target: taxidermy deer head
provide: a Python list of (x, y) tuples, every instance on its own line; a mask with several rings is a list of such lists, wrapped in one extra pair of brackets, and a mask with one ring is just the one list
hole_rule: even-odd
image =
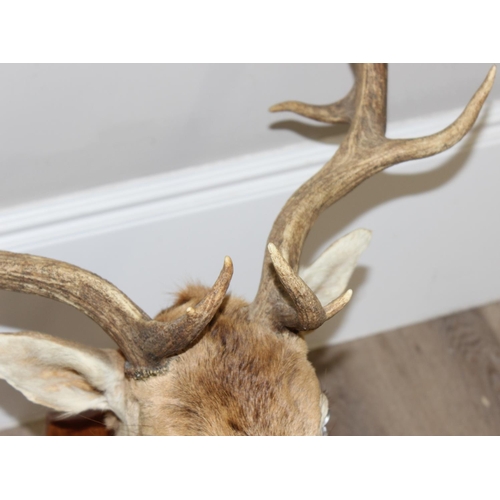
[(363, 229), (352, 232), (331, 245), (316, 262), (299, 274), (299, 262), (305, 238), (320, 213), (369, 177), (394, 164), (438, 154), (456, 144), (471, 129), (493, 84), (495, 68), (491, 69), (486, 79), (457, 120), (441, 132), (422, 138), (393, 140), (385, 137), (386, 117), (387, 66), (383, 64), (355, 65), (355, 84), (347, 96), (332, 105), (317, 106), (292, 101), (273, 106), (270, 111), (289, 111), (326, 123), (346, 123), (350, 125), (347, 135), (331, 160), (291, 196), (278, 216), (269, 235), (258, 292), (252, 304), (226, 294), (234, 270), (230, 258), (226, 256), (221, 273), (211, 288), (189, 286), (180, 292), (175, 303), (152, 319), (109, 282), (89, 272), (68, 264), (40, 257), (0, 251), (0, 288), (43, 296), (70, 304), (94, 320), (118, 344), (119, 350), (94, 349), (34, 332), (0, 335), (0, 376), (32, 401), (63, 412), (76, 413), (91, 409), (110, 411), (107, 423), (117, 434), (194, 435), (321, 435), (326, 422), (329, 405), (307, 356), (304, 334), (313, 331), (338, 312), (349, 302), (352, 292), (346, 288), (359, 256), (369, 243), (370, 232)]

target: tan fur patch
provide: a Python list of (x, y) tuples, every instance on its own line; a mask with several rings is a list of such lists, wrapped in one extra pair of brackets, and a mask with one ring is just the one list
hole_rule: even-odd
[[(307, 348), (304, 340), (295, 334), (274, 332), (266, 325), (249, 322), (246, 318), (246, 303), (240, 299), (228, 297), (222, 309), (197, 344), (172, 361), (168, 373), (142, 381), (130, 381), (139, 404), (141, 426), (145, 434), (204, 435), (318, 435), (321, 427), (320, 390), (318, 380), (307, 358)], [(207, 291), (204, 287), (192, 286), (184, 290), (173, 307), (161, 312), (156, 319), (166, 321), (174, 319), (200, 300)]]

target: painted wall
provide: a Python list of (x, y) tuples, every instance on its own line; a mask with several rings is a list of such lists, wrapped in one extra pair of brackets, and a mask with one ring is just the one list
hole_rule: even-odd
[[(353, 76), (347, 64), (223, 64), (51, 65), (7, 65), (0, 65), (0, 168), (9, 181), (0, 183), (0, 207), (8, 206), (112, 183), (166, 172), (273, 149), (303, 141), (329, 142), (332, 132), (330, 127), (303, 125), (288, 114), (274, 115), (267, 112), (268, 107), (283, 100), (294, 99), (317, 103), (329, 103), (343, 96), (351, 86)], [(455, 108), (467, 101), (485, 76), (489, 66), (485, 64), (446, 65), (426, 64), (396, 64), (390, 66), (389, 106), (388, 117), (391, 122)], [(500, 87), (495, 86), (492, 97), (500, 97)]]

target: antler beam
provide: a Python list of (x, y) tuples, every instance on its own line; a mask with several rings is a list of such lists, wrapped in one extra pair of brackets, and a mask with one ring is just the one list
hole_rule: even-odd
[(286, 262), (292, 273), (296, 275), (305, 238), (320, 213), (345, 195), (366, 179), (388, 167), (405, 161), (427, 157), (448, 149), (461, 140), (472, 127), (493, 84), (496, 68), (491, 68), (485, 80), (457, 120), (441, 132), (425, 137), (413, 139), (389, 139), (385, 137), (386, 123), (387, 69), (386, 64), (364, 64), (355, 66), (355, 84), (346, 97), (336, 103), (324, 106), (316, 106), (290, 101), (272, 107), (270, 111), (291, 111), (316, 120), (329, 123), (350, 123), (348, 133), (333, 157), (323, 168), (292, 195), (278, 216), (272, 228), (268, 241), (276, 250), (265, 255), (261, 281), (256, 297), (250, 308), (250, 317), (254, 319), (266, 319), (285, 327), (301, 330), (310, 330), (309, 312), (305, 303), (314, 303), (313, 310), (317, 307), (316, 301), (300, 301), (292, 283), (297, 279), (279, 271), (276, 265), (278, 254)]
[(233, 266), (230, 258), (226, 256), (222, 271), (209, 293), (193, 308), (189, 308), (185, 314), (172, 323), (164, 323), (153, 320), (124, 294), (109, 282), (92, 273), (75, 266), (51, 259), (29, 255), (0, 251), (0, 289), (33, 294), (57, 300), (68, 304), (80, 310), (96, 322), (118, 344), (126, 359), (126, 373), (135, 378), (142, 378), (159, 373), (164, 369), (169, 358), (186, 350), (199, 336), (218, 310), (224, 300), (233, 272)]

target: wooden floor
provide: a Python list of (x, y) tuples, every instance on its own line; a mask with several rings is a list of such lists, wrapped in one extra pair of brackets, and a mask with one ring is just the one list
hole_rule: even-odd
[[(310, 353), (310, 358), (316, 369), (322, 385), (330, 400), (331, 419), (328, 428), (330, 435), (500, 435), (500, 302), (420, 324), (334, 346), (319, 349)], [(52, 435), (64, 435), (71, 426), (49, 418), (47, 428)], [(41, 426), (0, 432), (4, 435), (37, 435)], [(95, 435), (100, 430), (88, 427), (88, 435)], [(91, 420), (85, 419), (81, 423), (88, 426)], [(81, 429), (74, 433), (83, 435)]]
[(335, 346), (318, 349), (309, 355), (316, 369), (324, 390), (329, 398), (331, 417), (328, 427), (329, 435), (500, 435), (500, 304), (497, 303), (435, 320)]

